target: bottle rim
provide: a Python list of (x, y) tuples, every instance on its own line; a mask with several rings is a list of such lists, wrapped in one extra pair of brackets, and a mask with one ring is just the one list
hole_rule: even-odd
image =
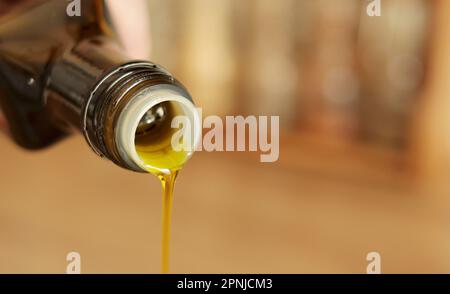
[(115, 128), (115, 140), (117, 149), (122, 159), (129, 165), (146, 172), (151, 171), (168, 174), (170, 170), (165, 170), (145, 163), (139, 155), (136, 149), (136, 132), (141, 118), (152, 108), (163, 102), (173, 102), (178, 104), (182, 112), (180, 114), (189, 120), (192, 131), (191, 146), (188, 146), (189, 150), (187, 160), (191, 157), (200, 142), (201, 132), (201, 124), (199, 112), (189, 98), (181, 95), (176, 91), (162, 85), (157, 85), (144, 88), (133, 96), (122, 110), (117, 121)]

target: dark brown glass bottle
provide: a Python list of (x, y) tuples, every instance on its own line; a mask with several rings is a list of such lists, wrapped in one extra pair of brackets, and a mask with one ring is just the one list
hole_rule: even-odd
[(109, 159), (121, 167), (142, 172), (147, 170), (136, 156), (134, 145), (137, 140), (147, 137), (156, 142), (168, 142), (170, 118), (177, 114), (184, 114), (197, 122), (198, 116), (191, 98), (183, 86), (161, 67), (148, 61), (131, 61), (122, 52), (113, 30), (107, 20), (107, 13), (103, 1), (91, 0), (81, 1), (81, 16), (69, 16), (66, 11), (69, 2), (60, 0), (26, 1), (0, 1), (0, 106), (8, 124), (9, 133), (19, 145), (29, 149), (41, 149), (53, 143), (75, 130), (82, 132), (92, 149), (99, 155)]

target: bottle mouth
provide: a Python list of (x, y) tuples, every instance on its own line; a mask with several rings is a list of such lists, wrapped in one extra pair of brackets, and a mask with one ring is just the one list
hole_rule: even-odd
[(200, 141), (201, 131), (201, 125), (200, 116), (192, 101), (187, 97), (172, 89), (163, 85), (158, 85), (144, 88), (133, 95), (120, 113), (115, 129), (115, 137), (116, 147), (121, 157), (129, 166), (138, 171), (150, 172), (156, 174), (167, 174), (182, 167), (192, 155)]

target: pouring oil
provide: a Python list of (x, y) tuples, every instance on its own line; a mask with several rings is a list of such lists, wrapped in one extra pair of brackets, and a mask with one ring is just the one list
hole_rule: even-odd
[(76, 130), (83, 134), (88, 144), (95, 153), (123, 168), (138, 172), (149, 172), (159, 177), (163, 188), (162, 270), (167, 273), (169, 260), (170, 218), (173, 195), (173, 188), (177, 174), (193, 152), (175, 152), (171, 147), (171, 138), (175, 131), (171, 127), (171, 119), (180, 114), (188, 116), (197, 124), (195, 128), (200, 129), (198, 116), (192, 99), (183, 85), (171, 74), (160, 66), (148, 61), (130, 60), (125, 52), (121, 52), (119, 42), (116, 38), (107, 5), (102, 0), (82, 1), (81, 10), (82, 17), (70, 17), (67, 13), (67, 1), (56, 0), (28, 1), (0, 1), (0, 107), (9, 125), (8, 133), (20, 145), (31, 150), (46, 147)]
[(181, 109), (176, 103), (170, 102), (163, 102), (149, 110), (141, 120), (136, 131), (135, 140), (135, 144), (137, 153), (147, 166), (147, 170), (158, 177), (162, 185), (162, 223), (161, 246), (161, 273), (169, 273), (170, 252), (171, 218), (173, 203), (173, 194), (175, 182), (179, 171), (190, 157), (193, 153), (186, 151), (176, 151), (172, 148), (171, 139), (177, 129), (171, 128), (171, 118), (181, 114)]
[(161, 249), (161, 273), (169, 273), (170, 253), (170, 244), (171, 222), (171, 218), (173, 203), (173, 194), (175, 181), (179, 171), (174, 171), (167, 175), (160, 175), (159, 178), (161, 182), (163, 190), (162, 209), (162, 226)]

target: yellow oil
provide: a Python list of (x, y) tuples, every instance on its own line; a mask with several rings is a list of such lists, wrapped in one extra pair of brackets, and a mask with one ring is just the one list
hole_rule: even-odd
[(169, 273), (170, 251), (170, 245), (171, 223), (171, 218), (173, 203), (173, 193), (175, 181), (179, 171), (174, 171), (167, 175), (160, 175), (159, 178), (162, 184), (163, 191), (162, 208), (162, 226), (161, 249), (161, 273)]
[(173, 202), (173, 193), (175, 181), (180, 170), (189, 158), (192, 152), (184, 151), (174, 151), (171, 144), (172, 135), (178, 130), (171, 128), (170, 124), (173, 117), (177, 116), (181, 113), (176, 104), (169, 102), (161, 103), (165, 110), (165, 119), (157, 124), (153, 129), (136, 134), (135, 144), (137, 153), (147, 166), (147, 170), (158, 177), (162, 185), (163, 192), (162, 195), (162, 224), (161, 247), (161, 273), (169, 273), (170, 252), (171, 218)]

